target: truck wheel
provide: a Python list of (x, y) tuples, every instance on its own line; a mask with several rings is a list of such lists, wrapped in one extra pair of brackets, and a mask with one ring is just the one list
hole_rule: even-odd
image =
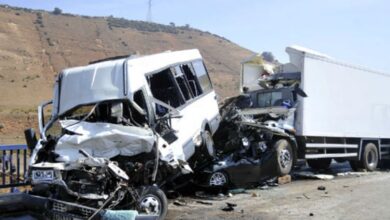
[(364, 152), (362, 156), (362, 158), (360, 162), (362, 168), (367, 170), (368, 171), (373, 171), (375, 170), (377, 166), (379, 161), (378, 150), (375, 144), (371, 143), (369, 143), (365, 145)]
[(140, 197), (138, 204), (139, 209), (138, 211), (143, 214), (152, 215), (158, 215), (160, 220), (165, 219), (166, 215), (167, 215), (168, 203), (166, 196), (162, 190), (155, 186), (150, 186), (143, 190), (142, 194)]
[(210, 131), (206, 130), (205, 130), (203, 134), (203, 137), (201, 149), (202, 154), (209, 160), (213, 160), (216, 154), (216, 151), (215, 151), (213, 139), (211, 134)]
[(291, 145), (288, 141), (284, 139), (281, 139), (276, 142), (275, 141), (274, 147), (276, 151), (277, 170), (277, 174), (280, 176), (286, 175), (290, 173), (292, 169), (293, 165), (293, 159), (294, 157)]
[(317, 170), (324, 170), (329, 168), (332, 160), (331, 158), (323, 158), (319, 159), (311, 159), (307, 160), (307, 162), (310, 168)]

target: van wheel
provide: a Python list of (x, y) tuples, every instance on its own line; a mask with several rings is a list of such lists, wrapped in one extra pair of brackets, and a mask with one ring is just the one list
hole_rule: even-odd
[(210, 160), (214, 159), (214, 158), (216, 154), (215, 150), (214, 145), (213, 139), (211, 134), (210, 131), (206, 130), (203, 133), (202, 143), (201, 150), (202, 154), (208, 159)]
[(367, 170), (368, 171), (374, 171), (376, 168), (378, 164), (379, 160), (378, 150), (375, 144), (371, 143), (369, 143), (365, 145), (364, 152), (362, 156), (362, 160), (360, 161), (361, 165), (362, 168)]
[(307, 160), (307, 162), (310, 168), (317, 170), (325, 170), (329, 168), (332, 160), (331, 158), (323, 158), (319, 159), (311, 159)]
[(166, 215), (167, 215), (168, 205), (168, 201), (166, 197), (166, 196), (162, 190), (155, 186), (148, 186), (142, 193), (138, 202), (138, 210), (141, 214), (152, 215), (157, 215), (159, 220), (165, 219)]
[(294, 157), (291, 145), (288, 141), (284, 139), (281, 139), (276, 142), (275, 141), (274, 147), (276, 151), (276, 155), (277, 167), (276, 166), (277, 174), (280, 176), (286, 175), (290, 173), (292, 169), (293, 165), (293, 159)]

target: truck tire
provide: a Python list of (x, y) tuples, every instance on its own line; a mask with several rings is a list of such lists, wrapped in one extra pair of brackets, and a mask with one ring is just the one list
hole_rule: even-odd
[(367, 170), (368, 171), (374, 171), (377, 167), (379, 161), (379, 157), (378, 150), (375, 144), (371, 143), (367, 143), (364, 148), (364, 151), (360, 162), (362, 168)]
[(325, 170), (329, 168), (332, 160), (331, 158), (322, 158), (320, 159), (308, 159), (307, 162), (310, 168), (317, 170)]
[(140, 196), (138, 203), (139, 210), (138, 211), (143, 214), (156, 215), (160, 216), (157, 218), (160, 220), (166, 219), (165, 218), (167, 214), (168, 206), (168, 201), (166, 196), (162, 190), (155, 186), (148, 186), (142, 193)]
[(283, 176), (288, 174), (291, 172), (293, 165), (294, 159), (294, 155), (291, 144), (285, 139), (281, 139), (277, 141), (276, 141), (274, 145), (274, 149), (276, 150), (276, 162), (277, 160), (276, 167), (277, 173), (279, 176)]

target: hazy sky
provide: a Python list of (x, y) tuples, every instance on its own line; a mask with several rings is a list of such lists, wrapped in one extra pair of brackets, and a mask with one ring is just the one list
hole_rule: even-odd
[[(159, 23), (168, 24), (173, 21), (177, 25), (189, 24), (193, 27), (221, 35), (244, 47), (256, 52), (267, 51), (272, 51), (276, 57), (283, 62), (287, 61), (287, 57), (284, 51), (287, 45), (295, 44), (317, 50), (339, 59), (355, 64), (390, 73), (390, 61), (389, 57), (390, 45), (390, 1), (382, 0), (289, 0), (272, 0), (267, 1), (259, 0), (152, 0), (152, 20)], [(148, 10), (148, 0), (12, 0), (0, 0), (0, 3), (36, 9), (43, 9), (51, 11), (57, 6), (65, 12), (86, 15), (94, 15), (99, 16), (112, 15), (137, 20), (146, 20)]]

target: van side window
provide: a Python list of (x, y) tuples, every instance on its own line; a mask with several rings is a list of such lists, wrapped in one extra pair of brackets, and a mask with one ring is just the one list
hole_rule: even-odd
[(186, 101), (187, 101), (193, 97), (193, 96), (190, 90), (190, 86), (189, 85), (186, 77), (183, 73), (180, 67), (181, 66), (175, 66), (174, 69), (175, 74), (175, 78), (180, 88), (182, 94)]
[(158, 73), (148, 76), (148, 80), (150, 88), (154, 98), (155, 98), (170, 105), (175, 108), (185, 103), (185, 102), (177, 86), (170, 69), (166, 69)]
[(202, 61), (200, 60), (196, 60), (198, 61), (193, 61), (192, 64), (199, 81), (201, 88), (204, 93), (209, 91), (212, 90), (212, 85), (206, 69)]
[(192, 93), (194, 97), (196, 97), (203, 93), (202, 92), (197, 76), (196, 78), (195, 75), (195, 74), (191, 66), (187, 64), (183, 64), (185, 65), (181, 65), (181, 68), (185, 75), (188, 81), (189, 86)]

